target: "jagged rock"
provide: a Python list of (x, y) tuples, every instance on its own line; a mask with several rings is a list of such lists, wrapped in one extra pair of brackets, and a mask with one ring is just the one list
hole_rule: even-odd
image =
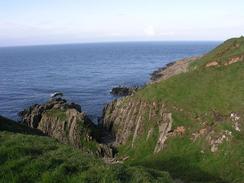
[(232, 132), (227, 130), (225, 130), (225, 131), (220, 134), (220, 135), (216, 137), (212, 137), (210, 136), (209, 138), (211, 149), (210, 148), (211, 152), (216, 152), (218, 149), (219, 145), (220, 145), (226, 141), (229, 141), (232, 137)]
[[(127, 98), (126, 97), (120, 100), (115, 100), (104, 108), (103, 118), (102, 122), (103, 124), (103, 128), (108, 129), (115, 137), (115, 144), (117, 145), (126, 143), (128, 139), (131, 135), (133, 135), (133, 139), (135, 139), (139, 130), (140, 122), (140, 117), (142, 114), (140, 113), (143, 103), (139, 101), (135, 101), (129, 100), (125, 102), (127, 103), (123, 106), (124, 102)], [(138, 126), (136, 131), (136, 128), (137, 124)]]
[(219, 66), (219, 63), (215, 61), (211, 62), (210, 62), (206, 64), (206, 67), (210, 67)]
[(137, 87), (131, 87), (120, 86), (112, 88), (111, 92), (109, 92), (113, 95), (118, 96), (126, 96), (131, 95), (139, 88)]
[(232, 112), (230, 115), (230, 119), (233, 123), (233, 125), (232, 125), (235, 130), (240, 132), (241, 130), (240, 125), (241, 127), (240, 122), (240, 118), (241, 118), (239, 114), (237, 113)]
[(24, 110), (18, 113), (21, 118), (21, 122), (25, 124), (30, 127), (35, 128), (37, 128), (38, 124), (41, 119), (42, 114), (44, 111), (52, 109), (55, 106), (56, 109), (60, 108), (64, 108), (64, 104), (65, 105), (67, 101), (65, 99), (57, 98), (58, 99), (53, 99), (49, 101), (45, 104), (39, 105), (40, 104), (35, 104)]
[(55, 98), (42, 105), (36, 104), (21, 112), (19, 114), (22, 119), (22, 123), (32, 128), (40, 129), (43, 133), (56, 139), (63, 143), (70, 144), (75, 147), (79, 148), (83, 148), (84, 142), (88, 142), (93, 140), (93, 135), (95, 126), (87, 116), (84, 112), (81, 112), (81, 107), (77, 104), (71, 103), (67, 103), (66, 99), (59, 98)]
[[(151, 137), (154, 132), (158, 134), (158, 141), (155, 147), (155, 153), (163, 149), (164, 142), (166, 141), (168, 133), (171, 129), (172, 124), (172, 120), (171, 113), (167, 112), (167, 110), (164, 104), (155, 102), (144, 101), (131, 97), (125, 97), (119, 100), (115, 100), (106, 106), (104, 109), (102, 121), (103, 128), (107, 129), (109, 131), (114, 135), (115, 139), (113, 145), (116, 146), (123, 144), (131, 143), (131, 147), (134, 148), (136, 140), (142, 137), (143, 134), (147, 134), (146, 139), (147, 141)], [(158, 127), (159, 133), (158, 133), (153, 129)]]
[(186, 58), (178, 61), (172, 62), (168, 64), (164, 67), (160, 68), (152, 73), (151, 76), (151, 82), (153, 83), (158, 82), (162, 80), (165, 80), (175, 75), (189, 71), (188, 70), (188, 68), (189, 64), (198, 59), (202, 57), (189, 57), (191, 58)]
[(99, 156), (113, 158), (117, 152), (115, 148), (111, 145), (103, 144), (99, 144), (97, 152)]
[(147, 142), (150, 137), (153, 131), (153, 128), (152, 128), (148, 131), (146, 140)]
[[(59, 98), (54, 98), (44, 104), (36, 104), (21, 112), (19, 114), (24, 124), (32, 128), (38, 129), (47, 135), (54, 138), (63, 143), (72, 145), (74, 147), (87, 151), (87, 152), (96, 154), (99, 156), (109, 158), (113, 158), (117, 150), (111, 145), (112, 137), (109, 132), (93, 124), (89, 117), (85, 113), (81, 111), (80, 105), (73, 103), (68, 103), (65, 99)], [(89, 148), (93, 145), (93, 149)]]
[(201, 139), (199, 138), (206, 140), (210, 147), (210, 151), (213, 152), (219, 151), (218, 150), (219, 146), (226, 141), (230, 141), (232, 137), (232, 132), (227, 130), (222, 130), (219, 132), (215, 131), (212, 127), (208, 126), (201, 129), (196, 132), (193, 133), (192, 136), (191, 140), (194, 142), (198, 139)]
[(172, 126), (172, 114), (170, 113), (164, 113), (163, 116), (161, 124), (159, 126), (159, 137), (154, 150), (154, 153), (158, 153), (159, 152), (163, 149), (165, 141), (166, 141), (168, 133), (171, 130)]

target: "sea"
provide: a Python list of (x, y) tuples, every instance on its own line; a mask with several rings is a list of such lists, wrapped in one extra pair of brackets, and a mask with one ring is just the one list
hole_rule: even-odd
[(98, 118), (101, 116), (103, 107), (117, 97), (110, 95), (110, 91), (113, 87), (120, 86), (142, 86), (149, 82), (151, 73), (158, 68), (164, 66), (168, 63), (176, 60), (188, 57), (202, 55), (208, 52), (221, 43), (219, 42), (183, 41), (181, 42), (128, 42), (106, 43), (91, 43), (75, 44), (32, 46), (6, 47), (0, 47), (0, 115), (7, 117), (14, 120), (19, 120), (18, 113), (33, 104), (46, 102), (50, 98), (50, 94), (58, 91), (64, 93), (64, 98), (71, 102), (79, 103), (83, 111), (87, 113), (96, 124)]

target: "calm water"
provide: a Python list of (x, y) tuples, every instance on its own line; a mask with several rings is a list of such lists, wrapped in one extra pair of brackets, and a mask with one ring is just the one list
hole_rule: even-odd
[(23, 109), (35, 103), (45, 102), (49, 97), (50, 94), (56, 91), (62, 91), (67, 99), (80, 104), (85, 111), (94, 118), (101, 115), (101, 112), (104, 105), (114, 98), (108, 92), (113, 87), (119, 85), (125, 85), (129, 86), (145, 84), (150, 78), (149, 74), (156, 69), (163, 66), (169, 62), (186, 57), (203, 54), (219, 44), (216, 42), (142, 42), (138, 43), (107, 43), (64, 45), (21, 47), (0, 48), (0, 114), (13, 119), (17, 119), (17, 113)]

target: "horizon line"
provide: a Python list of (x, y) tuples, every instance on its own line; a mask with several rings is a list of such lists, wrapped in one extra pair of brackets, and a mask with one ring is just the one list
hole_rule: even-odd
[(171, 43), (176, 42), (222, 42), (226, 40), (128, 40), (130, 41), (126, 40), (126, 41), (121, 40), (119, 41), (96, 41), (78, 42), (73, 42), (55, 43), (49, 43), (31, 44), (22, 44), (2, 46), (0, 44), (0, 48), (6, 48), (23, 47), (32, 47), (37, 46), (35, 47), (42, 46), (54, 46), (71, 45), (90, 44), (105, 44), (122, 43), (139, 43), (162, 42), (166, 42), (164, 43), (170, 42), (168, 43), (173, 42)]

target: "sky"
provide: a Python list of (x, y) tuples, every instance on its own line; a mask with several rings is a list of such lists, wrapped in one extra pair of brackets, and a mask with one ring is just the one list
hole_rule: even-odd
[(93, 42), (135, 41), (173, 41), (224, 40), (233, 37), (238, 37), (244, 34), (244, 0), (0, 0), (0, 46), (32, 45)]

